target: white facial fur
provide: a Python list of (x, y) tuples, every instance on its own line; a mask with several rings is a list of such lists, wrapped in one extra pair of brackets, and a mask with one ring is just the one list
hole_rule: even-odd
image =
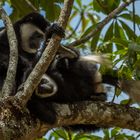
[[(29, 53), (36, 53), (38, 48), (39, 48), (39, 45), (37, 49), (35, 45), (35, 48), (30, 48), (30, 45), (29, 40), (31, 36), (32, 36), (34, 32), (37, 32), (43, 35), (44, 36), (46, 35), (38, 28), (34, 25), (29, 23), (25, 24), (23, 24), (20, 29), (21, 34), (22, 48), (23, 50)], [(41, 41), (40, 39), (39, 43)], [(40, 44), (38, 43), (37, 43), (38, 45)]]
[(52, 86), (53, 90), (52, 93), (46, 93), (48, 92), (44, 93), (40, 93), (38, 92), (38, 88), (36, 88), (35, 93), (38, 97), (42, 98), (46, 98), (54, 95), (55, 94), (57, 94), (55, 93), (59, 90), (58, 89), (57, 85), (53, 79), (46, 74), (45, 73), (42, 77), (42, 81), (44, 78), (46, 81), (47, 82), (41, 85), (47, 88), (46, 89), (48, 88), (46, 87), (51, 88)]

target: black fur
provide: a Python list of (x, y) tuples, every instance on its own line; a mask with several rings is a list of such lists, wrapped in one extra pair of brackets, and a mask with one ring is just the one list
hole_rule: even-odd
[[(18, 85), (21, 84), (21, 78), (24, 72), (25, 68), (28, 64), (22, 60), (21, 56), (27, 58), (27, 59), (29, 62), (33, 62), (36, 57), (36, 54), (29, 54), (29, 53), (24, 51), (21, 46), (22, 46), (21, 35), (20, 29), (23, 24), (30, 23), (34, 25), (45, 33), (47, 26), (50, 26), (49, 22), (44, 19), (40, 14), (36, 13), (32, 13), (24, 17), (18, 21), (13, 24), (16, 35), (18, 43), (19, 61), (18, 60), (17, 77), (17, 81)], [(3, 82), (5, 78), (8, 66), (9, 60), (9, 45), (6, 30), (4, 27), (1, 31), (0, 38), (0, 69), (1, 79), (0, 84), (1, 82), (1, 88), (3, 83)]]
[[(50, 97), (46, 98), (41, 98), (37, 97), (34, 93), (32, 99), (29, 101), (28, 106), (29, 110), (37, 117), (41, 120), (48, 123), (52, 124), (55, 123), (57, 114), (54, 109), (52, 103), (53, 102), (62, 104), (65, 103), (71, 103), (79, 101), (84, 101), (88, 100), (92, 101), (97, 100), (106, 101), (107, 97), (108, 96), (104, 93), (96, 93), (94, 84), (95, 80), (95, 74), (97, 70), (97, 68), (96, 64), (94, 64), (88, 61), (80, 60), (80, 58), (71, 59), (67, 58), (61, 58), (57, 60), (57, 63), (51, 65), (47, 73), (56, 83), (58, 87), (58, 90), (56, 94)], [(73, 130), (79, 130), (80, 128), (83, 130), (88, 130), (88, 131), (97, 129), (98, 128), (93, 125), (76, 125), (72, 126), (68, 126)]]
[[(50, 38), (53, 33), (55, 33), (59, 34), (60, 31), (60, 35), (64, 36), (64, 34), (63, 29), (61, 34), (60, 30), (63, 28), (59, 28), (57, 24), (53, 24), (51, 25), (49, 21), (45, 20), (43, 16), (38, 13), (31, 13), (29, 14), (16, 22), (15, 22), (13, 26), (15, 31), (18, 43), (18, 47), (19, 57), (17, 70), (16, 85), (17, 85), (16, 88), (25, 81), (27, 77), (31, 71), (38, 60), (39, 59), (38, 54), (38, 52), (32, 53), (28, 52), (23, 49), (23, 44), (24, 40), (22, 40), (21, 35), (21, 29), (23, 25), (29, 24), (33, 25), (37, 28), (41, 30), (44, 33), (44, 37), (46, 32), (47, 32), (47, 39)], [(1, 90), (6, 74), (7, 70), (9, 61), (9, 45), (6, 30), (5, 28), (1, 28), (0, 33), (0, 88)], [(31, 48), (37, 47), (39, 47), (34, 49), (38, 50), (37, 49), (41, 46), (35, 46), (33, 40), (37, 40), (39, 38), (44, 38), (37, 33), (31, 35), (28, 44)], [(28, 31), (23, 31), (26, 32)]]

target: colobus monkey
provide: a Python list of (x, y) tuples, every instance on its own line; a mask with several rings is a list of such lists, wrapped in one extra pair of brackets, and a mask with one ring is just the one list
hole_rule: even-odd
[[(45, 20), (44, 17), (37, 13), (31, 13), (29, 14), (13, 24), (13, 25), (16, 35), (18, 43), (18, 46), (19, 58), (17, 70), (16, 83), (17, 87), (26, 80), (27, 77), (31, 71), (38, 60), (38, 50), (40, 47), (40, 45), (41, 41), (45, 39), (45, 33), (46, 35), (46, 40), (51, 37), (53, 33), (55, 33), (61, 36), (64, 36), (64, 30), (56, 24), (52, 24), (52, 26), (49, 21)], [(9, 60), (9, 45), (6, 30), (5, 28), (1, 28), (0, 35), (0, 80), (0, 88), (2, 88), (3, 83), (6, 76)]]
[[(93, 101), (97, 100), (102, 101), (106, 101), (107, 97), (106, 93), (105, 92), (104, 87), (102, 84), (102, 79), (101, 75), (98, 70), (96, 63), (84, 57), (81, 57), (77, 52), (77, 58), (71, 58), (63, 57), (63, 55), (59, 56), (59, 53), (58, 55), (52, 63), (46, 73), (48, 75), (56, 82), (58, 88), (56, 93), (52, 96), (46, 98), (42, 98), (43, 96), (44, 91), (35, 95), (34, 93), (31, 99), (28, 103), (28, 107), (31, 113), (33, 114), (41, 120), (50, 124), (51, 124), (55, 123), (57, 114), (54, 109), (52, 104), (53, 102), (62, 104), (64, 103), (68, 103), (68, 104), (80, 101), (89, 101), (87, 100)], [(97, 128), (96, 127), (92, 125), (73, 125), (75, 126), (70, 126), (71, 130), (79, 130), (81, 127), (81, 130), (88, 130), (86, 131), (94, 130)], [(42, 88), (41, 85), (37, 88)], [(71, 49), (71, 51), (76, 51), (73, 49)]]

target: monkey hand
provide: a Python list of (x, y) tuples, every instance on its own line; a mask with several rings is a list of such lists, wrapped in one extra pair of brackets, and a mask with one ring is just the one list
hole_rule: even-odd
[(56, 23), (53, 23), (51, 26), (47, 27), (46, 32), (46, 40), (47, 40), (51, 38), (53, 34), (56, 34), (62, 38), (66, 37), (65, 36), (65, 30)]

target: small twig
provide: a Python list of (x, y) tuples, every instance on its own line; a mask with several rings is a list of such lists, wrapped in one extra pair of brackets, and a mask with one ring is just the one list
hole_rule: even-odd
[(95, 30), (91, 31), (88, 35), (84, 37), (69, 44), (68, 46), (76, 46), (86, 42), (87, 41), (91, 38), (95, 36), (96, 34), (97, 36), (97, 32), (101, 31), (102, 28), (113, 18), (118, 14), (126, 7), (135, 0), (127, 0), (126, 2), (122, 3), (119, 7), (114, 10), (103, 20), (97, 25)]
[(36, 7), (28, 0), (25, 0), (25, 1), (28, 5), (33, 11), (38, 11)]
[[(55, 35), (53, 35), (48, 45), (44, 51), (41, 57), (41, 58), (27, 79), (24, 85), (24, 89), (16, 94), (16, 97), (20, 100), (22, 105), (24, 106), (30, 98), (32, 94), (36, 87), (39, 83), (43, 74), (45, 73), (49, 66), (49, 65), (53, 59), (59, 47), (59, 45), (61, 38), (59, 36)], [(67, 24), (68, 19), (70, 15), (73, 3), (73, 0), (65, 0), (64, 2), (64, 6), (62, 10), (61, 11), (60, 18), (59, 16), (58, 24), (65, 29)]]
[(9, 40), (10, 52), (9, 62), (6, 78), (4, 84), (2, 88), (2, 96), (7, 96), (11, 94), (14, 87), (16, 74), (18, 60), (18, 56), (17, 41), (16, 36), (12, 23), (10, 19), (2, 7), (0, 7), (0, 10), (1, 16), (5, 24), (7, 32), (8, 40)]

